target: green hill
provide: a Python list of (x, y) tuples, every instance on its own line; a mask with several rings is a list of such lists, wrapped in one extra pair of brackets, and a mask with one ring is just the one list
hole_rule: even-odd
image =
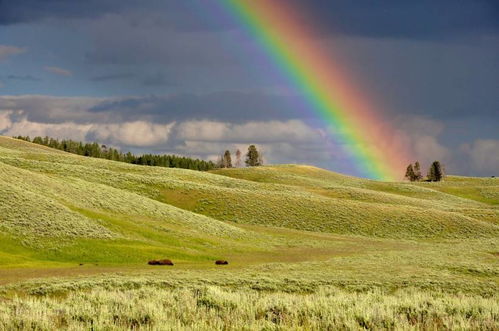
[(385, 183), (345, 176), (313, 167), (285, 165), (242, 169), (222, 169), (210, 173), (178, 169), (146, 167), (74, 155), (15, 139), (0, 137), (0, 234), (3, 238), (0, 247), (0, 263), (6, 265), (59, 264), (79, 262), (142, 264), (150, 257), (167, 256), (185, 262), (209, 260), (232, 253), (248, 254), (288, 245), (289, 237), (283, 239), (278, 228), (379, 238), (418, 239), (494, 238), (499, 235), (498, 218), (499, 185), (495, 179), (450, 177), (443, 183)]
[[(381, 182), (346, 176), (310, 166), (285, 165), (238, 169), (222, 169), (210, 172), (141, 166), (71, 154), (11, 138), (0, 137), (0, 329), (42, 330), (65, 329), (297, 329), (496, 329), (499, 318), (499, 240), (499, 186), (493, 178), (449, 177), (438, 183)], [(167, 257), (175, 262), (175, 267), (148, 266), (147, 260)], [(228, 266), (215, 266), (213, 261), (220, 258), (231, 261)]]

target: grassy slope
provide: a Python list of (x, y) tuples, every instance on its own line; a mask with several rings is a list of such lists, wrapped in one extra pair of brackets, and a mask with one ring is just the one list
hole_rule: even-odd
[[(1, 230), (5, 238), (23, 238), (15, 244), (3, 245), (0, 263), (18, 262), (15, 250), (34, 249), (29, 257), (36, 260), (66, 261), (135, 262), (139, 263), (151, 256), (166, 255), (182, 260), (211, 259), (227, 251), (266, 251), (268, 241), (276, 240), (276, 245), (283, 244), (282, 239), (276, 235), (241, 227), (235, 224), (249, 224), (284, 227), (300, 230), (404, 239), (431, 238), (492, 238), (498, 236), (497, 217), (498, 186), (494, 179), (475, 179), (455, 178), (436, 184), (384, 183), (345, 176), (313, 167), (299, 166), (282, 166), (220, 170), (213, 174), (186, 170), (144, 167), (73, 155), (18, 140), (0, 137), (0, 196)], [(458, 186), (467, 188), (457, 195), (451, 194)]]
[[(491, 306), (499, 289), (498, 235), (499, 185), (495, 179), (451, 177), (440, 183), (387, 183), (354, 178), (308, 166), (277, 166), (246, 169), (227, 169), (206, 173), (186, 170), (145, 167), (78, 156), (0, 136), (0, 285), (31, 278), (42, 278), (32, 282), (1, 286), (0, 311), (8, 329), (25, 322), (26, 330), (36, 324), (40, 329), (76, 323), (80, 328), (95, 323), (81, 316), (119, 306), (106, 300), (138, 300), (136, 308), (120, 312), (124, 319), (135, 316), (146, 325), (162, 325), (161, 317), (177, 313), (142, 309), (142, 291), (169, 288), (183, 303), (179, 310), (192, 312), (185, 325), (195, 326), (198, 320), (210, 329), (210, 321), (226, 321), (236, 308), (243, 325), (253, 319), (253, 304), (263, 304), (258, 300), (271, 300), (255, 316), (254, 325), (273, 327), (279, 322), (265, 320), (275, 312), (274, 301), (292, 316), (303, 314), (323, 328), (328, 325), (341, 328), (341, 324), (325, 324), (325, 308), (320, 305), (298, 312), (305, 293), (312, 293), (311, 302), (325, 302), (339, 295), (347, 301), (369, 300), (379, 290), (384, 291), (374, 300), (391, 306), (380, 321), (374, 322), (381, 311), (361, 308), (345, 317), (351, 326), (362, 326), (365, 318), (378, 327), (385, 325), (385, 318), (402, 327), (442, 322), (465, 326), (499, 323), (498, 306)], [(83, 291), (73, 294), (82, 300), (35, 299), (14, 297), (21, 291), (33, 294), (55, 294), (74, 290)], [(146, 267), (145, 260), (167, 256), (179, 263), (173, 268)], [(207, 283), (220, 293), (207, 299), (197, 297)], [(111, 316), (101, 316), (103, 325), (132, 326)], [(91, 308), (97, 301), (85, 296), (90, 288), (106, 308)], [(214, 258), (228, 258), (230, 265), (221, 269), (213, 265)], [(448, 302), (448, 308), (433, 302), (436, 313), (428, 312), (426, 303), (435, 300)], [(29, 304), (34, 315), (13, 314)], [(236, 304), (225, 307), (225, 290)], [(399, 289), (404, 297), (394, 299), (391, 294)], [(339, 312), (330, 312), (327, 318), (336, 320)], [(67, 310), (67, 316), (60, 316), (58, 305)], [(490, 302), (481, 302), (479, 296), (491, 297)], [(413, 313), (418, 316), (415, 324), (411, 322)], [(435, 321), (427, 320), (428, 313), (435, 317)], [(290, 319), (291, 325), (303, 322)], [(456, 315), (448, 314), (457, 308)]]

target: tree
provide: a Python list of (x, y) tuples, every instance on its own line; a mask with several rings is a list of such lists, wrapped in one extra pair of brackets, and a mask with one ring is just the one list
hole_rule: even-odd
[(228, 150), (226, 150), (223, 156), (223, 161), (222, 163), (224, 168), (232, 168), (232, 164), (230, 151)]
[(416, 161), (413, 168), (414, 169), (415, 179), (416, 181), (420, 181), (422, 178), (421, 168), (420, 165), (419, 161)]
[(442, 166), (439, 161), (434, 161), (431, 165), (428, 171), (428, 180), (431, 181), (441, 181), (444, 175), (442, 168)]
[(245, 161), (246, 165), (251, 167), (253, 166), (257, 166), (261, 165), (260, 162), (259, 153), (255, 145), (251, 145), (248, 147), (248, 151), (246, 155), (246, 159)]
[(215, 167), (218, 168), (223, 168), (223, 156), (218, 156), (217, 161), (216, 159)]
[(411, 165), (410, 163), (407, 167), (405, 175), (405, 179), (406, 178), (412, 182), (415, 181), (416, 176), (415, 173), (412, 163)]
[(239, 168), (240, 166), (241, 168), (241, 156), (242, 154), (240, 150), (238, 149), (237, 149), (235, 154), (236, 156), (236, 160), (235, 167)]
[[(117, 161), (143, 165), (180, 168), (206, 171), (212, 169), (216, 166), (214, 162), (171, 155), (144, 154), (140, 156), (136, 156), (129, 152), (125, 154), (115, 148), (95, 143), (85, 143), (64, 139), (60, 141), (56, 139), (48, 137), (35, 137), (32, 142), (39, 144), (62, 150), (67, 152), (90, 157), (102, 158)], [(30, 141), (29, 137), (18, 136), (17, 139)]]

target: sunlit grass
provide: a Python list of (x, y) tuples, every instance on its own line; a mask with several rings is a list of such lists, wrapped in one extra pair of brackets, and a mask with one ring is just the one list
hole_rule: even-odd
[(216, 286), (208, 286), (197, 288), (147, 288), (120, 290), (104, 289), (94, 289), (88, 292), (74, 291), (63, 297), (15, 297), (11, 300), (0, 302), (0, 327), (7, 329), (34, 330), (50, 330), (62, 328), (77, 329), (104, 329), (109, 330), (132, 329), (212, 329), (238, 330), (245, 329), (274, 329), (278, 328), (318, 330), (337, 329), (470, 329), (495, 330), (499, 321), (499, 307), (497, 297), (487, 298), (465, 295), (453, 295), (435, 292), (403, 290), (388, 294), (378, 290), (371, 290), (358, 293), (341, 290), (337, 288), (323, 287), (312, 293), (290, 293), (261, 291), (249, 289), (233, 289)]
[[(499, 186), (493, 178), (449, 177), (442, 183), (379, 182), (351, 177), (308, 166), (283, 165), (243, 169), (224, 169), (209, 173), (179, 169), (145, 167), (73, 155), (0, 136), (0, 285), (0, 329), (121, 329), (125, 328), (164, 329), (356, 329), (362, 328), (415, 329), (498, 329), (499, 259)], [(147, 260), (167, 257), (175, 262), (173, 267), (147, 266)], [(215, 259), (228, 259), (229, 266), (214, 266)]]

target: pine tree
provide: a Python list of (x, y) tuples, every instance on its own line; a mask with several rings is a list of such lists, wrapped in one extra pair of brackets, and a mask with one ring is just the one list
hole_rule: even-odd
[(235, 167), (237, 168), (241, 167), (241, 156), (242, 154), (240, 150), (238, 149), (237, 149), (235, 154), (236, 156), (236, 160)]
[(420, 181), (422, 178), (421, 169), (419, 161), (416, 161), (413, 168), (414, 170), (415, 177), (415, 181)]
[(409, 164), (407, 167), (405, 175), (405, 179), (406, 178), (412, 182), (415, 181), (415, 174), (414, 169), (412, 164)]
[(228, 150), (226, 150), (223, 156), (223, 167), (226, 168), (232, 168), (232, 164), (230, 151)]
[(442, 167), (439, 161), (434, 161), (431, 165), (428, 172), (428, 180), (433, 181), (441, 181), (444, 175), (442, 168)]
[(248, 151), (246, 155), (246, 159), (245, 162), (247, 166), (259, 166), (260, 164), (259, 151), (258, 153), (257, 149), (255, 145), (251, 145), (248, 147)]
[(217, 159), (215, 166), (217, 168), (223, 168), (223, 156), (219, 156)]
[[(60, 140), (48, 137), (33, 137), (33, 143), (39, 144), (62, 150), (67, 152), (90, 157), (103, 158), (117, 161), (143, 165), (168, 167), (179, 168), (184, 168), (196, 170), (210, 170), (216, 167), (215, 162), (170, 155), (165, 155), (145, 154), (140, 156), (136, 156), (129, 152), (125, 154), (117, 149), (96, 143), (85, 143), (64, 139)], [(30, 141), (29, 137), (18, 136), (17, 139)]]

